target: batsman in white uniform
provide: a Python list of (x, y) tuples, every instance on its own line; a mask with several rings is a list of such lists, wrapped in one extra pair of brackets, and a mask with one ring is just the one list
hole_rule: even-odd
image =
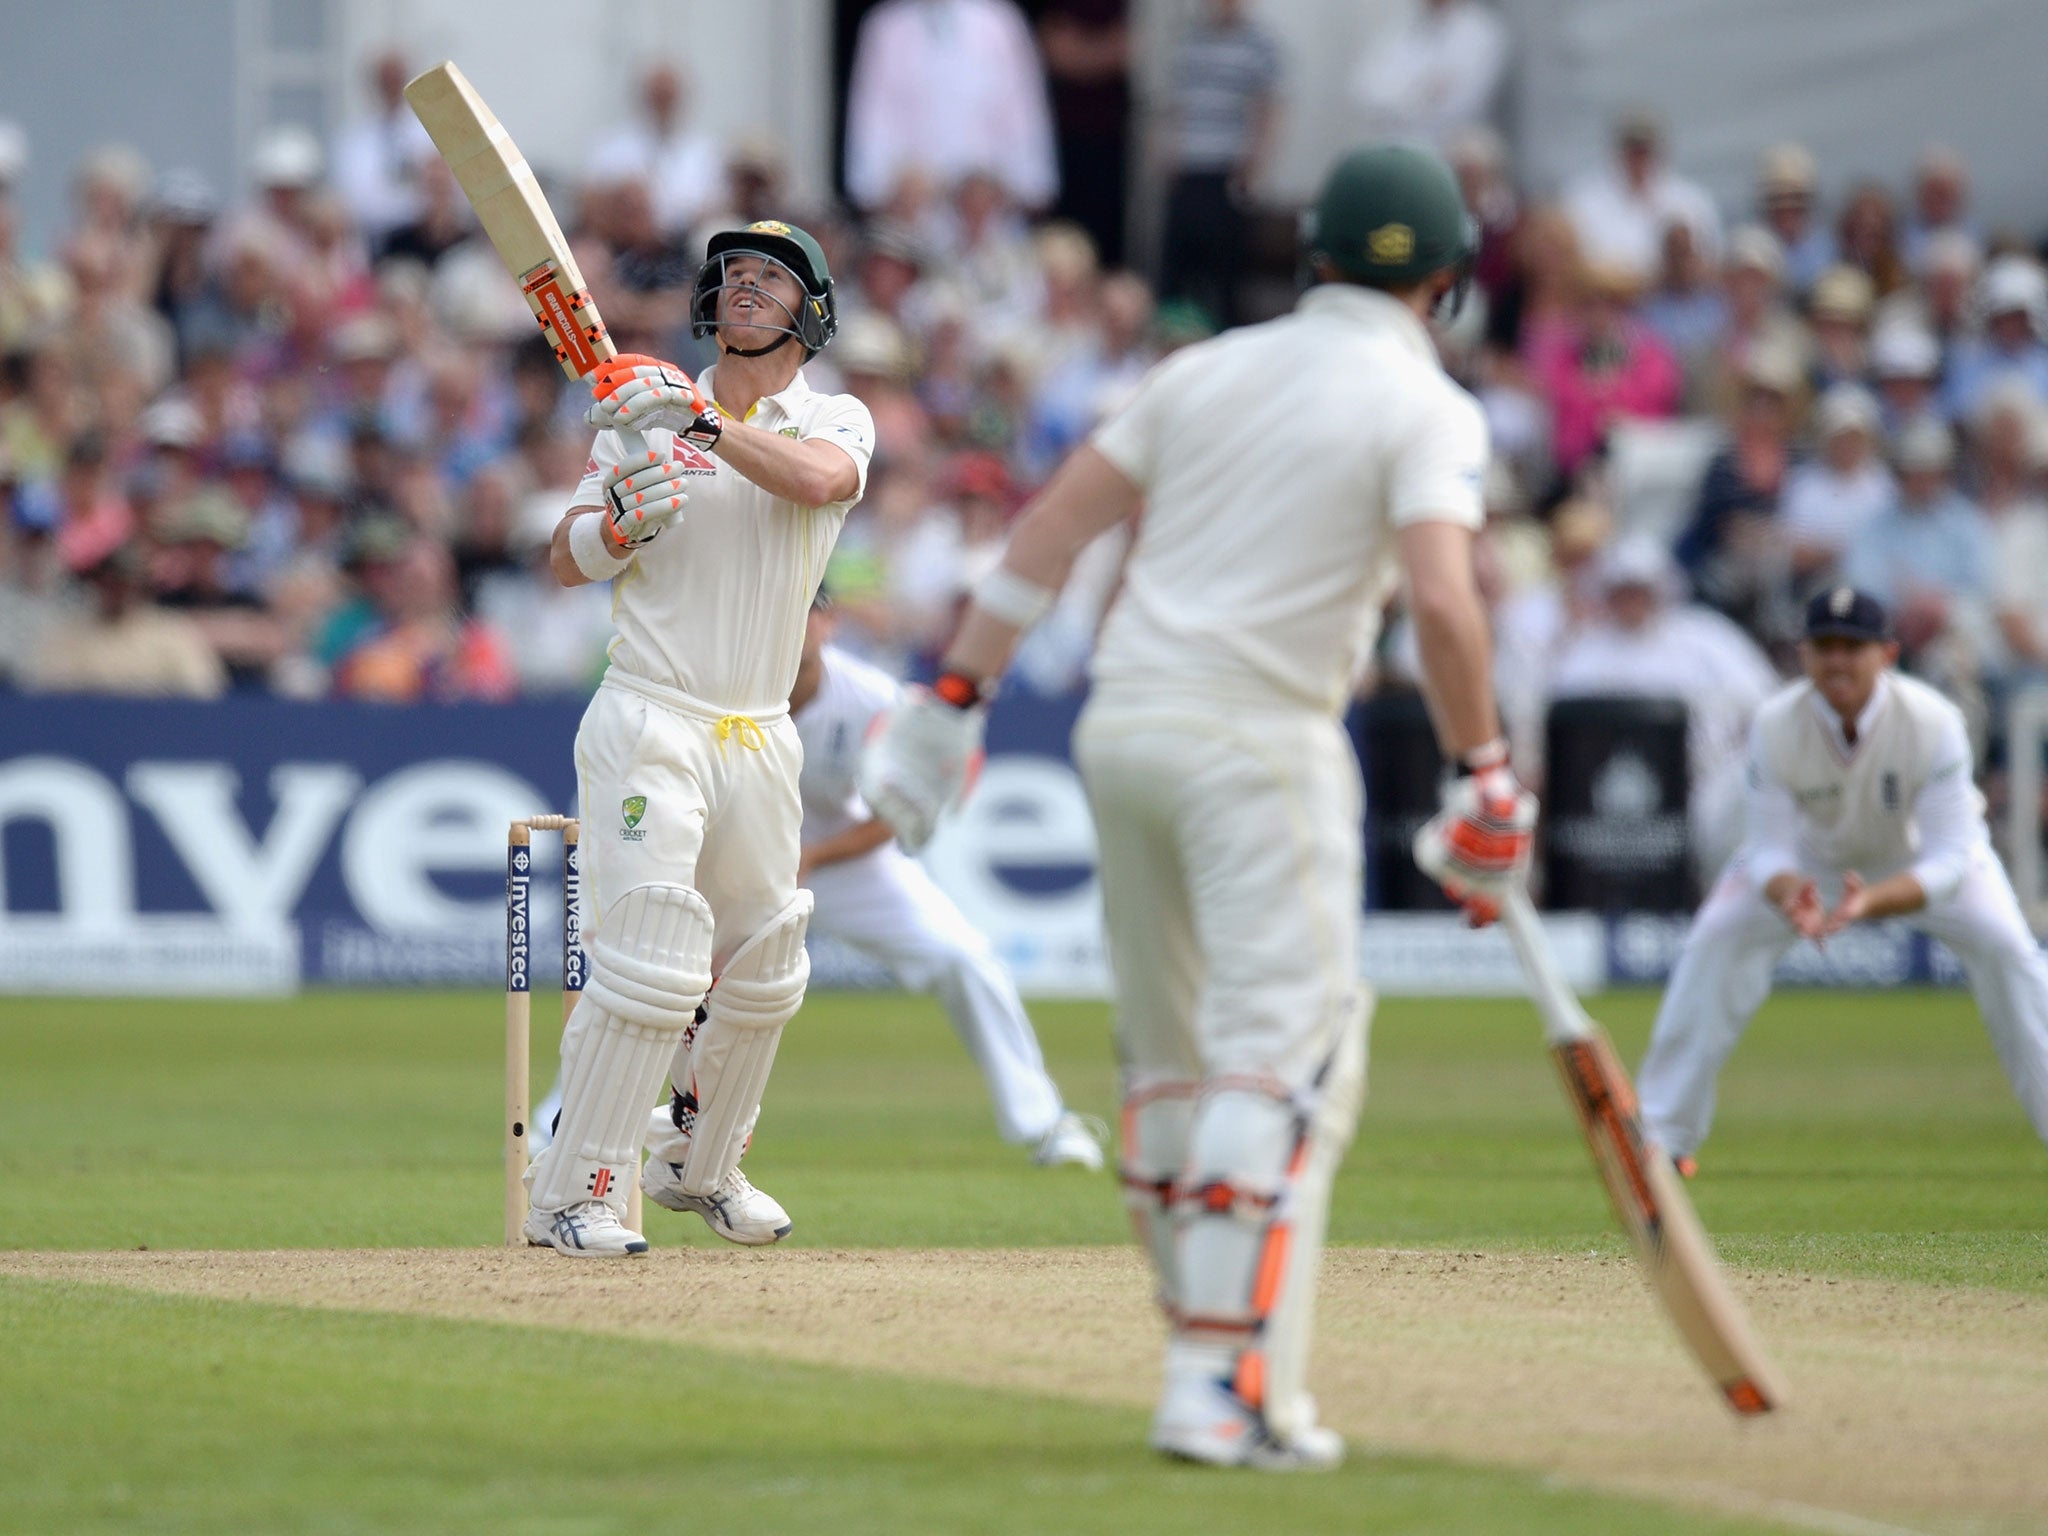
[[(583, 851), (582, 902), (591, 973), (562, 1041), (562, 1108), (552, 1143), (533, 1165), (527, 1239), (572, 1255), (644, 1253), (646, 1240), (622, 1224), (626, 1179), (638, 1173), (650, 1199), (696, 1213), (734, 1242), (771, 1243), (789, 1230), (789, 1216), (738, 1170), (785, 1023), (798, 1011), (809, 971), (803, 943), (812, 898), (798, 888), (801, 750), (787, 710), (810, 605), (848, 510), (861, 496), (874, 439), (871, 415), (856, 397), (814, 394), (800, 368), (834, 333), (833, 286), (818, 242), (788, 224), (765, 222), (714, 236), (694, 289), (693, 330), (716, 341), (719, 361), (696, 383), (658, 359), (625, 355), (596, 374), (592, 421), (601, 427), (588, 471), (553, 539), (552, 566), (564, 584), (611, 579), (618, 638), (575, 741)], [(663, 1079), (674, 1084), (680, 1110), (641, 1173), (638, 1153)]]
[(1688, 1175), (1712, 1123), (1718, 1074), (1769, 990), (1776, 963), (1801, 938), (1819, 943), (1856, 922), (1898, 917), (1945, 944), (1961, 962), (1994, 1047), (2037, 1134), (2048, 1141), (2048, 966), (1990, 845), (1963, 717), (1957, 707), (1925, 684), (1892, 671), (1898, 652), (1877, 600), (1843, 585), (1818, 594), (1808, 606), (1802, 655), (1806, 678), (1774, 694), (1757, 712), (1750, 735), (1746, 840), (1695, 919), (1663, 1000), (1638, 1084), (1644, 1120), (1654, 1136)]
[(1124, 1089), (1122, 1175), (1135, 1228), (1155, 1268), (1170, 1335), (1152, 1445), (1175, 1457), (1277, 1470), (1333, 1466), (1343, 1451), (1305, 1391), (1314, 1295), (1332, 1182), (1363, 1102), (1368, 995), (1358, 976), (1362, 824), (1361, 777), (1340, 717), (1386, 598), (1404, 576), (1440, 741), (1463, 772), (1417, 845), (1447, 886), (1483, 918), (1525, 866), (1535, 807), (1509, 771), (1491, 687), (1490, 639), (1471, 561), (1488, 441), (1479, 407), (1442, 373), (1425, 318), (1460, 283), (1474, 247), (1473, 227), (1449, 169), (1430, 151), (1385, 145), (1346, 156), (1324, 186), (1309, 256), (1317, 282), (1292, 315), (1184, 350), (1153, 371), (1128, 406), (1067, 461), (1018, 524), (1000, 567), (978, 588), (932, 692), (892, 713), (864, 756), (861, 784), (870, 803), (915, 847), (959, 791), (979, 737), (983, 700), (1024, 630), (1047, 611), (1079, 551), (1106, 529), (1136, 519), (1124, 582), (1106, 620), (1075, 745), (1096, 821)]
[[(1033, 1161), (1043, 1166), (1076, 1165), (1095, 1171), (1103, 1166), (1102, 1144), (1088, 1122), (1068, 1109), (1046, 1069), (1041, 1050), (1015, 984), (989, 944), (862, 800), (854, 780), (859, 752), (873, 719), (900, 699), (901, 685), (888, 674), (827, 644), (832, 622), (822, 607), (813, 607), (790, 707), (804, 757), (799, 787), (803, 808), (803, 850), (798, 879), (816, 900), (808, 933), (842, 941), (881, 964), (907, 989), (935, 994), (986, 1081), (1001, 1137), (1032, 1148)], [(557, 1090), (533, 1113), (535, 1145), (544, 1145), (559, 1107)], [(673, 1107), (666, 1118), (656, 1112), (656, 1141), (666, 1140)]]

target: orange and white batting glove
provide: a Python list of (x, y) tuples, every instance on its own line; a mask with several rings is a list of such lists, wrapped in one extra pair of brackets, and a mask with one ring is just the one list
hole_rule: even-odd
[(652, 540), (662, 529), (678, 519), (689, 499), (681, 467), (663, 449), (648, 447), (643, 460), (622, 462), (607, 473), (603, 488), (607, 546), (613, 554), (623, 556)]
[(723, 429), (717, 410), (681, 368), (645, 354), (621, 354), (591, 375), (594, 398), (585, 418), (599, 429), (645, 433), (653, 429), (667, 429), (708, 453)]
[(1441, 810), (1419, 830), (1412, 849), (1418, 864), (1463, 908), (1468, 922), (1477, 928), (1497, 920), (1505, 895), (1525, 878), (1532, 854), (1538, 802), (1518, 783), (1508, 762), (1506, 742), (1497, 740), (1468, 754), (1456, 778), (1444, 788)]

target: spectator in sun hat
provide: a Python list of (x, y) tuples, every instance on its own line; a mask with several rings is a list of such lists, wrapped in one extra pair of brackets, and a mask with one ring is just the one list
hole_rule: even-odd
[(1954, 440), (1948, 428), (1924, 417), (1904, 429), (1892, 449), (1899, 482), (1891, 503), (1867, 523), (1850, 546), (1841, 571), (1843, 581), (1873, 595), (1892, 612), (1909, 659), (1953, 634), (1977, 660), (1986, 656), (1991, 639), (1989, 606), (1994, 582), (1994, 547), (1989, 524), (1982, 510), (1958, 489), (1953, 481)]
[(1882, 322), (1872, 334), (1870, 348), (1871, 377), (1879, 398), (1886, 437), (1890, 437), (1919, 416), (1943, 417), (1937, 391), (1941, 362), (1939, 345), (1932, 334), (1909, 318)]
[(1783, 526), (1790, 545), (1794, 576), (1803, 581), (1825, 579), (1868, 525), (1891, 505), (1897, 490), (1884, 460), (1880, 406), (1874, 397), (1859, 385), (1836, 385), (1819, 400), (1814, 415), (1817, 457), (1794, 468), (1788, 477), (1783, 500)]
[(1979, 496), (1993, 520), (1997, 573), (1993, 601), (2000, 639), (2004, 642), (2011, 665), (2032, 682), (2048, 680), (2048, 522), (2048, 496), (2044, 496), (2044, 471), (2048, 471), (2048, 416), (2024, 389), (2009, 385), (1993, 392), (1978, 425), (1977, 482)]
[(1761, 349), (1792, 358), (1803, 377), (1811, 343), (1807, 329), (1787, 303), (1785, 257), (1778, 239), (1761, 225), (1744, 225), (1729, 236), (1721, 283), (1727, 302), (1727, 325), (1692, 392), (1699, 407), (1724, 417), (1737, 407), (1749, 356)]
[(1918, 289), (1906, 297), (1911, 315), (1937, 338), (1945, 364), (1958, 343), (1975, 332), (1978, 320), (1976, 297), (1984, 265), (1983, 248), (1974, 238), (1959, 230), (1936, 231), (1928, 240)]
[(1804, 295), (1827, 267), (1837, 261), (1837, 242), (1818, 214), (1818, 166), (1811, 152), (1802, 144), (1787, 142), (1770, 146), (1761, 157), (1758, 181), (1758, 216), (1783, 248), (1787, 283), (1793, 294)]
[(1930, 241), (1938, 234), (1955, 231), (1981, 243), (1983, 232), (1969, 213), (1970, 178), (1967, 163), (1956, 149), (1938, 145), (1928, 148), (1917, 165), (1913, 189), (1913, 209), (1902, 238), (1902, 253), (1908, 269), (1917, 275), (1924, 269)]
[(1982, 321), (1982, 334), (1957, 341), (1951, 353), (1941, 398), (1952, 420), (1967, 421), (1975, 416), (1987, 394), (2005, 379), (2017, 379), (2041, 402), (2048, 403), (2048, 348), (2043, 339), (2048, 333), (2048, 274), (2030, 257), (2002, 255), (1985, 268), (1976, 298)]
[(1867, 344), (1875, 294), (1871, 280), (1862, 270), (1847, 264), (1838, 264), (1822, 274), (1810, 294), (1808, 318), (1813, 339), (1812, 382), (1817, 393), (1837, 384), (1865, 382), (1868, 370)]
[(2014, 579), (2038, 587), (2048, 585), (2048, 566), (2039, 559), (2044, 551), (2041, 533), (2048, 516), (2043, 506), (2040, 472), (2048, 439), (2048, 410), (2021, 381), (2009, 378), (1986, 393), (1977, 415), (1969, 425), (1970, 454), (1964, 473), (1972, 496), (1990, 523), (1995, 548), (1996, 586), (2003, 599)]
[(1583, 270), (1576, 313), (1565, 321), (1531, 322), (1525, 334), (1525, 352), (1533, 377), (1552, 407), (1554, 452), (1559, 473), (1568, 478), (1603, 444), (1609, 428), (1620, 418), (1665, 418), (1677, 411), (1683, 383), (1679, 366), (1661, 340), (1634, 313), (1641, 282), (1633, 268), (1614, 265), (1590, 265)]

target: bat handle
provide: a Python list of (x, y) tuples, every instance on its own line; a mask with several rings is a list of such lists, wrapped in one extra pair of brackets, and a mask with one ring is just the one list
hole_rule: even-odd
[(1518, 886), (1509, 891), (1502, 902), (1500, 920), (1512, 944), (1546, 1026), (1546, 1034), (1553, 1044), (1586, 1038), (1594, 1033), (1594, 1028), (1563, 975), (1542, 925), (1525, 890)]

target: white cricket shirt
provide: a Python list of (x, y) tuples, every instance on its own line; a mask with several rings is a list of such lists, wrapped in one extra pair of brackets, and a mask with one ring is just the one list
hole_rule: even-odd
[(862, 744), (874, 717), (898, 699), (901, 685), (887, 673), (832, 646), (824, 647), (822, 677), (816, 695), (791, 715), (804, 753), (799, 789), (803, 813), (802, 840), (809, 845), (871, 819), (872, 813), (855, 785)]
[[(783, 712), (796, 675), (807, 613), (847, 513), (860, 499), (875, 438), (869, 409), (854, 396), (812, 392), (801, 372), (785, 390), (760, 400), (745, 418), (748, 424), (798, 439), (823, 438), (848, 452), (859, 472), (859, 491), (846, 501), (809, 509), (773, 496), (718, 459), (660, 430), (646, 434), (650, 446), (683, 464), (690, 498), (682, 516), (636, 553), (632, 565), (613, 581), (613, 616), (619, 633), (609, 649), (611, 666), (721, 710), (768, 716)], [(617, 433), (600, 431), (572, 506), (602, 507), (604, 478), (623, 453)], [(714, 370), (706, 369), (698, 384), (711, 397)]]
[(1196, 704), (1287, 705), (1339, 712), (1375, 637), (1381, 608), (1398, 578), (1393, 533), (1404, 524), (1438, 519), (1478, 529), (1488, 434), (1478, 404), (1443, 373), (1424, 325), (1400, 303), (1377, 291), (1333, 283), (1313, 288), (1289, 316), (1226, 334), (1175, 354), (1150, 373), (1130, 403), (1095, 434), (1092, 444), (1148, 494), (1119, 594), (1107, 618), (1091, 671), (1102, 694), (1140, 703), (1172, 696)]
[(1975, 861), (1990, 854), (1983, 799), (1973, 784), (1970, 746), (1960, 710), (1932, 688), (1910, 677), (1885, 673), (1858, 723), (1856, 744), (1849, 746), (1837, 715), (1806, 680), (1783, 688), (1760, 707), (1751, 730), (1747, 836), (1740, 856), (1746, 872), (1759, 889), (1781, 871), (1833, 876), (1853, 869), (1870, 881), (1908, 870), (1919, 880), (1931, 904), (1953, 893)]

